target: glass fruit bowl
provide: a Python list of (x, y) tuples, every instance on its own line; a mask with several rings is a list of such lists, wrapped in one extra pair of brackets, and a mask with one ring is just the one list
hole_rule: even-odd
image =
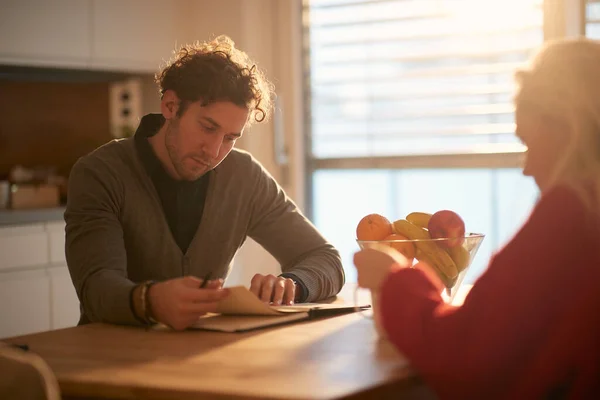
[(443, 299), (449, 303), (453, 300), (463, 282), (465, 276), (485, 236), (478, 233), (468, 233), (462, 238), (440, 238), (434, 239), (428, 238), (416, 239), (382, 240), (373, 241), (357, 240), (358, 245), (362, 249), (384, 245), (390, 246), (400, 252), (411, 261), (413, 266), (419, 262), (425, 262), (436, 272), (446, 287), (442, 294)]

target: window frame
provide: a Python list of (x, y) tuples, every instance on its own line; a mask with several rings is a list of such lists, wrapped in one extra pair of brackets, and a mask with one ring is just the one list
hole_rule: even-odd
[[(319, 158), (313, 157), (312, 150), (311, 80), (310, 61), (310, 23), (306, 23), (310, 0), (302, 0), (302, 46), (303, 72), (303, 114), (306, 122), (304, 126), (305, 196), (305, 213), (312, 221), (313, 217), (313, 177), (316, 171), (326, 169), (426, 169), (477, 168), (504, 169), (520, 168), (523, 164), (525, 152), (521, 150), (509, 150), (472, 153), (429, 153), (421, 155), (378, 156), (368, 157), (330, 158)], [(587, 0), (543, 0), (543, 42), (552, 39), (585, 35), (586, 21), (585, 11)]]
[(600, 19), (594, 20), (588, 20), (587, 15), (587, 4), (592, 3), (600, 3), (600, 0), (581, 0), (580, 5), (581, 9), (580, 9), (582, 25), (582, 32), (584, 36), (587, 36), (587, 27), (588, 23), (600, 23)]

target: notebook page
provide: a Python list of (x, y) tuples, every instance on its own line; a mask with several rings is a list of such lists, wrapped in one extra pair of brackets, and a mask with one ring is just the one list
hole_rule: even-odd
[(218, 303), (217, 313), (227, 315), (247, 315), (278, 316), (295, 313), (306, 313), (314, 309), (344, 309), (353, 308), (355, 305), (340, 303), (331, 304), (323, 303), (301, 303), (290, 306), (276, 306), (268, 305), (262, 301), (248, 289), (243, 286), (229, 287), (230, 293), (227, 297)]
[[(264, 303), (249, 290), (243, 286), (236, 286), (228, 288), (231, 293), (224, 299), (218, 302), (217, 313), (229, 315), (262, 315), (266, 316), (271, 315), (275, 316), (285, 314)], [(285, 313), (294, 312), (307, 312), (308, 308), (303, 308), (291, 309)]]

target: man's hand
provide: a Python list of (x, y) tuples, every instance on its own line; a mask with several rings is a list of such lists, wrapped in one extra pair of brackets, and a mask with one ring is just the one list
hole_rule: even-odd
[(182, 330), (190, 326), (201, 316), (209, 312), (216, 312), (217, 308), (217, 302), (228, 295), (228, 290), (221, 288), (223, 283), (221, 279), (213, 281), (209, 281), (205, 287), (201, 289), (202, 280), (192, 276), (187, 276), (182, 278), (178, 278), (154, 284), (149, 290), (148, 296), (150, 311), (153, 316), (156, 320), (169, 326), (176, 330)]
[(275, 305), (291, 305), (294, 303), (296, 296), (296, 286), (293, 280), (289, 278), (279, 277), (270, 274), (265, 276), (259, 274), (255, 274), (251, 281), (250, 291), (260, 298), (263, 302), (270, 303), (272, 302)]

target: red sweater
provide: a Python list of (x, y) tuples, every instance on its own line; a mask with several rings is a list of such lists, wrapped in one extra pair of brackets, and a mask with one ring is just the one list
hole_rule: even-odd
[(600, 398), (600, 219), (585, 208), (579, 197), (570, 189), (563, 187), (552, 190), (543, 196), (527, 222), (509, 244), (494, 256), (487, 270), (476, 283), (460, 307), (447, 306), (440, 296), (441, 288), (438, 283), (427, 278), (424, 272), (414, 269), (402, 269), (392, 273), (383, 286), (381, 294), (382, 321), (391, 342), (408, 357), (415, 368), (441, 398), (480, 399)]

